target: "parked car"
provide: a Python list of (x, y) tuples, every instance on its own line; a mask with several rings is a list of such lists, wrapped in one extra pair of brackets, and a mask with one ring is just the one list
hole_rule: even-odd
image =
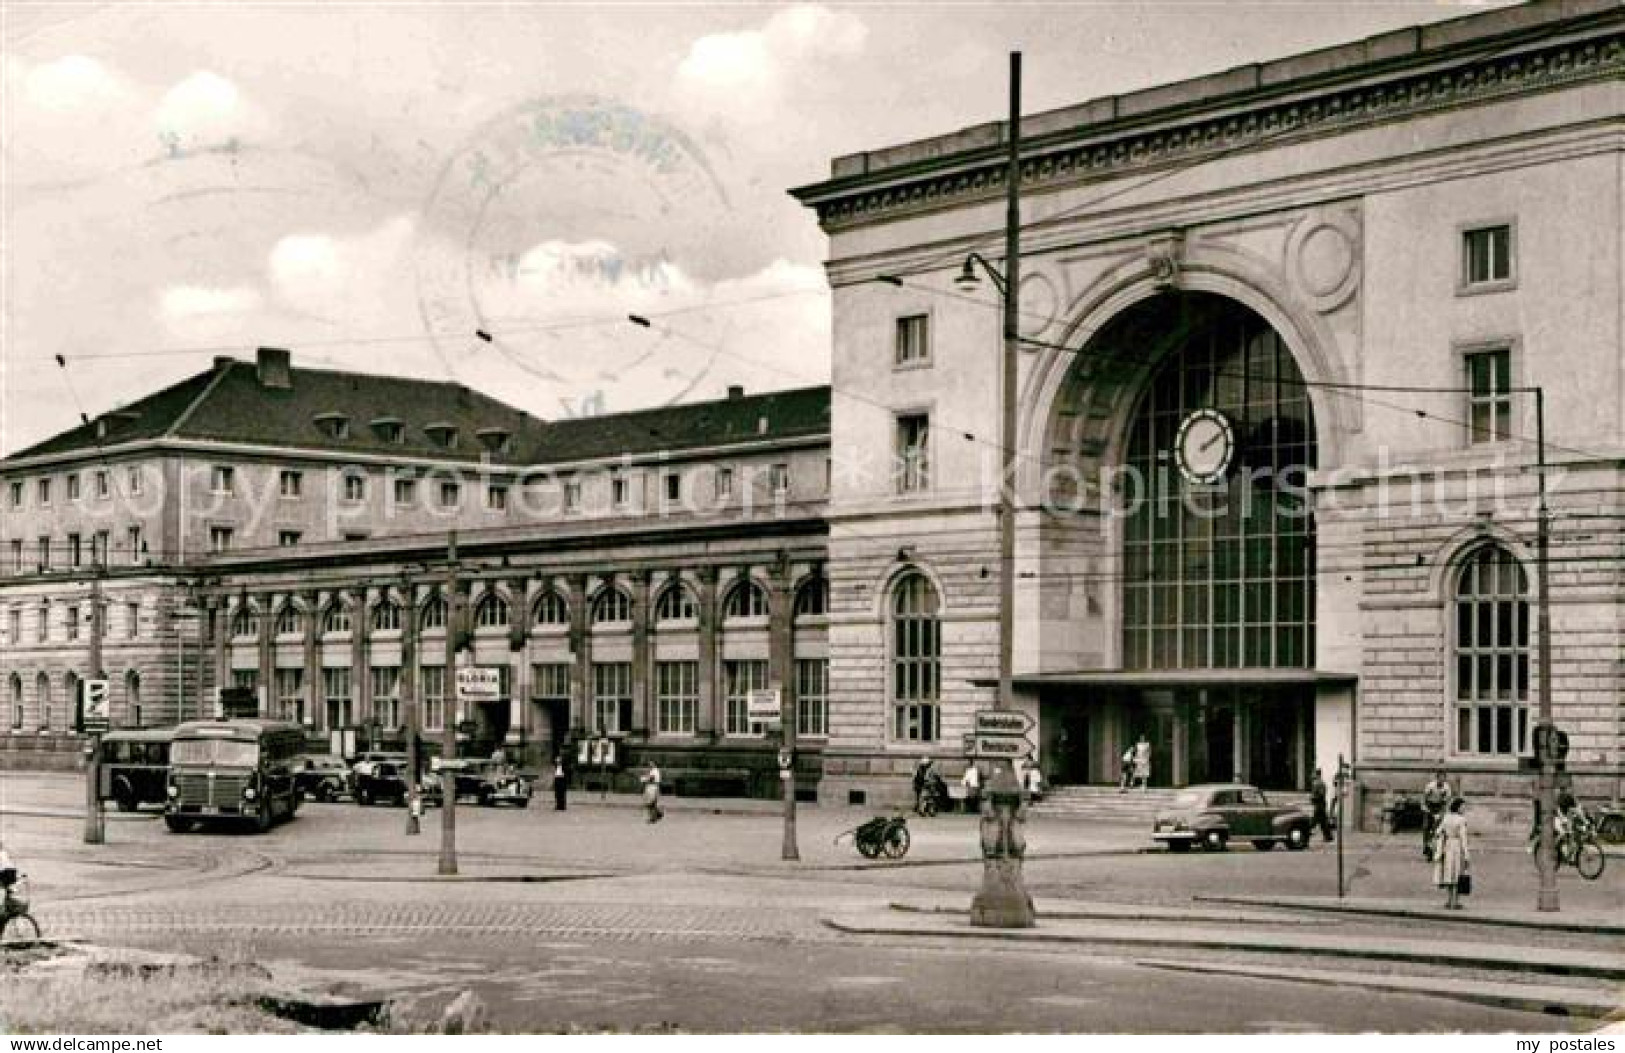
[[(402, 807), (409, 800), (408, 767), (406, 761), (370, 760), (356, 765), (352, 772), (355, 800), (359, 804), (387, 803)], [(420, 780), (418, 792), (425, 806), (439, 804), (442, 796), (439, 786), (432, 778)]]
[(1309, 845), (1313, 822), (1312, 813), (1298, 805), (1272, 805), (1260, 789), (1246, 784), (1230, 783), (1193, 786), (1182, 791), (1170, 807), (1155, 818), (1152, 837), (1175, 852), (1186, 851), (1195, 843), (1210, 851), (1223, 851), (1230, 840), (1249, 840), (1260, 850), (1268, 850), (1283, 842), (1292, 850), (1301, 850)]
[(307, 755), (296, 759), (295, 776), (296, 789), (304, 797), (323, 802), (336, 800), (351, 794), (350, 769), (340, 758), (330, 755)]
[(454, 772), (455, 793), (459, 799), (474, 798), (482, 807), (507, 803), (523, 808), (528, 806), (532, 793), (531, 784), (512, 765), (495, 760), (459, 759), (435, 765), (437, 771), (449, 768)]

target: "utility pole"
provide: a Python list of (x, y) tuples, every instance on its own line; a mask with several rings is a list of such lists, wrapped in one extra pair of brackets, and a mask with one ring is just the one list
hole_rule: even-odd
[(1538, 825), (1536, 861), (1539, 878), (1536, 909), (1542, 912), (1556, 912), (1560, 910), (1557, 880), (1556, 846), (1553, 825), (1557, 795), (1557, 748), (1558, 730), (1553, 724), (1551, 673), (1551, 625), (1549, 583), (1550, 516), (1548, 507), (1543, 387), (1535, 387), (1538, 495), (1536, 561), (1537, 599), (1537, 715), (1535, 745), (1539, 767), (1535, 808)]
[(438, 871), (440, 875), (456, 875), (458, 871), (456, 848), (455, 813), (456, 809), (455, 776), (452, 766), (448, 764), (456, 755), (455, 705), (457, 697), (456, 675), (462, 608), (458, 593), (456, 534), (454, 530), (448, 533), (447, 567), (444, 586), (444, 597), (446, 609), (445, 644), (445, 665), (443, 689), (443, 719), (441, 782), (443, 795), (441, 837)]
[(74, 701), (79, 708), (79, 715), (87, 736), (86, 791), (85, 820), (83, 838), (85, 844), (102, 844), (105, 840), (105, 827), (100, 794), (100, 730), (83, 725), (90, 681), (104, 681), (103, 648), (102, 566), (96, 556), (93, 543), (90, 594), (91, 619), (89, 647), (88, 677), (79, 681), (80, 698)]
[[(998, 609), (998, 687), (994, 707), (1001, 710), (1014, 708), (1013, 665), (1016, 446), (1017, 440), (1017, 390), (1019, 361), (1021, 52), (1010, 53), (1007, 140), (1005, 258), (1002, 282), (985, 260), (981, 261), (1003, 295), (1003, 331), (1001, 373), (1001, 470), (998, 507), (999, 586)], [(1008, 759), (992, 758), (988, 793), (992, 812), (983, 816), (981, 838), (984, 863), (983, 884), (971, 907), (971, 925), (984, 927), (1023, 928), (1035, 925), (1034, 907), (1021, 879), (1025, 844), (1022, 790)]]
[(407, 814), (405, 833), (409, 835), (419, 835), (422, 804), (420, 788), (420, 694), (416, 672), (418, 660), (418, 633), (420, 629), (416, 616), (416, 607), (413, 582), (403, 575), (401, 590), (403, 623), (401, 629), (402, 652), (399, 691), (407, 710), (408, 787)]

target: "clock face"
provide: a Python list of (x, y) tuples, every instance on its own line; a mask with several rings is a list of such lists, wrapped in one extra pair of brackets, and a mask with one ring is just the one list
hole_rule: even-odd
[(1233, 431), (1226, 416), (1217, 410), (1203, 409), (1192, 412), (1182, 423), (1176, 437), (1174, 450), (1177, 466), (1183, 476), (1192, 483), (1209, 485), (1220, 482), (1230, 468), (1235, 448)]

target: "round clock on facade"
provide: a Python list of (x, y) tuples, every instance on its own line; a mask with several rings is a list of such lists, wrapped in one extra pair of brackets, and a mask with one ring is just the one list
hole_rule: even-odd
[(1191, 484), (1210, 485), (1222, 481), (1231, 465), (1235, 450), (1234, 433), (1229, 421), (1222, 412), (1212, 409), (1200, 409), (1189, 414), (1181, 424), (1174, 445), (1175, 461), (1180, 472)]

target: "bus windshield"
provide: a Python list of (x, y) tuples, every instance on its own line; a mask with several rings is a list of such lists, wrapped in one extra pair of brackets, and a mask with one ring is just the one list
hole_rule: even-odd
[(228, 767), (254, 767), (258, 764), (259, 748), (257, 743), (219, 739), (176, 740), (171, 751), (171, 763), (175, 765), (208, 765)]

